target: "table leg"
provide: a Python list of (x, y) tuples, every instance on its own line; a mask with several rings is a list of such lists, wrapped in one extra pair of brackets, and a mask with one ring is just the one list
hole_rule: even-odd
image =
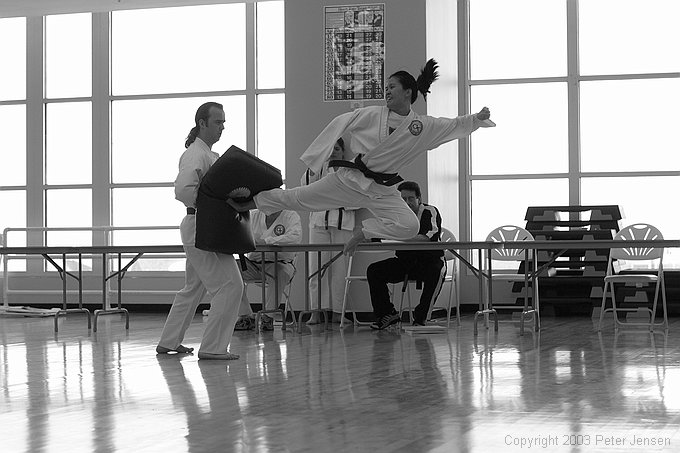
[[(478, 249), (478, 258), (480, 265), (480, 270), (479, 274), (480, 280), (480, 307), (483, 307), (475, 313), (474, 320), (474, 335), (478, 335), (477, 319), (479, 315), (484, 315), (485, 326), (488, 330), (489, 315), (493, 316), (494, 320), (494, 330), (498, 332), (498, 318), (496, 310), (493, 308), (492, 287), (493, 282), (492, 277), (492, 260), (491, 247), (487, 251), (487, 273), (483, 273), (483, 249)], [(487, 297), (483, 298), (483, 279), (486, 275), (487, 281)]]

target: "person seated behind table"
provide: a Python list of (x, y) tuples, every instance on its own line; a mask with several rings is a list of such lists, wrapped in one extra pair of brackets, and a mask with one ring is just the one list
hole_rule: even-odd
[[(411, 280), (422, 282), (422, 293), (419, 304), (415, 307), (413, 325), (424, 325), (430, 308), (440, 292), (446, 270), (445, 265), (444, 254), (442, 250), (400, 250), (395, 253), (395, 257), (390, 258), (370, 264), (367, 269), (367, 278), (374, 314), (377, 320), (370, 328), (381, 330), (398, 322), (400, 317), (391, 301), (387, 284), (403, 282), (406, 275)], [(417, 235), (406, 242), (430, 242), (440, 241), (441, 235), (441, 217), (437, 207), (422, 203), (420, 187), (416, 182), (407, 181), (400, 184), (397, 188), (400, 192), (403, 199), (418, 217), (420, 227)]]
[[(250, 214), (251, 227), (256, 245), (264, 245), (299, 244), (302, 239), (302, 232), (301, 219), (297, 212), (289, 210), (283, 210), (267, 215), (258, 210), (251, 210)], [(265, 252), (265, 258), (264, 269), (267, 275), (267, 281), (270, 286), (266, 292), (266, 297), (263, 308), (274, 309), (275, 300), (282, 301), (283, 290), (293, 276), (294, 270), (293, 262), (296, 252), (278, 252), (277, 257), (278, 300), (276, 298), (273, 279), (275, 274), (274, 252)], [(249, 330), (255, 328), (255, 316), (249, 302), (246, 289), (243, 293), (239, 310), (239, 317), (236, 323), (235, 330)], [(247, 254), (246, 269), (242, 274), (244, 282), (253, 281), (260, 281), (262, 277), (262, 252), (256, 251)], [(273, 318), (266, 315), (261, 315), (262, 330), (273, 330)]]

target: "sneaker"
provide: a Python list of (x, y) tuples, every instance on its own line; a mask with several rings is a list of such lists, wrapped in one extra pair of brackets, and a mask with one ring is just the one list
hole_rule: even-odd
[(254, 319), (249, 316), (242, 316), (236, 322), (234, 330), (244, 331), (247, 330), (253, 330), (255, 327)]
[(426, 326), (426, 323), (422, 321), (418, 320), (414, 320), (412, 323), (412, 326)]
[(376, 330), (382, 330), (390, 326), (399, 322), (400, 318), (399, 314), (395, 313), (388, 314), (381, 317), (375, 322), (369, 326)]
[(261, 330), (264, 331), (273, 331), (274, 329), (274, 319), (266, 314), (262, 314), (264, 315), (261, 315)]

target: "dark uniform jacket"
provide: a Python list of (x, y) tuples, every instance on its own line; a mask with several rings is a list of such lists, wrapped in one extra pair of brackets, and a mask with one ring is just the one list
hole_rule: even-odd
[[(441, 228), (442, 221), (441, 216), (437, 208), (431, 205), (421, 203), (417, 216), (419, 220), (420, 226), (418, 234), (427, 236), (431, 242), (437, 242), (441, 240)], [(396, 252), (397, 258), (404, 259), (420, 262), (441, 260), (444, 255), (443, 250), (401, 250)]]

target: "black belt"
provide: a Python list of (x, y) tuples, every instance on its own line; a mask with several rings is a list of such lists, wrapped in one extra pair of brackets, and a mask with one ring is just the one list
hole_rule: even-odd
[(398, 175), (398, 173), (384, 173), (374, 172), (368, 169), (361, 159), (362, 154), (356, 156), (355, 161), (336, 160), (332, 160), (328, 163), (330, 167), (343, 167), (356, 169), (360, 171), (368, 178), (372, 179), (380, 185), (391, 186), (403, 181), (403, 178)]
[(196, 209), (192, 207), (187, 207), (186, 209), (187, 215), (195, 215), (196, 213)]
[[(242, 272), (247, 270), (247, 263), (251, 263), (255, 266), (257, 271), (261, 270), (260, 266), (262, 265), (262, 261), (255, 261), (250, 259), (243, 254), (239, 254), (239, 260)], [(279, 263), (293, 265), (293, 260), (280, 260), (276, 262)], [(270, 264), (274, 263), (274, 261), (265, 260), (265, 264), (269, 263)], [(274, 278), (271, 274), (267, 274), (269, 277)]]
[[(281, 260), (275, 261), (265, 260), (264, 263), (269, 264), (277, 263), (286, 264), (293, 264), (293, 261), (291, 260)], [(247, 260), (252, 263), (257, 265), (261, 265), (262, 263), (261, 261), (257, 261), (249, 259)]]
[[(344, 208), (340, 207), (339, 209), (338, 207), (338, 220), (337, 229), (341, 230), (342, 228), (342, 224)], [(330, 211), (326, 210), (328, 211), (325, 211), (325, 215), (324, 219), (325, 229), (328, 230), (329, 228), (329, 217)]]

